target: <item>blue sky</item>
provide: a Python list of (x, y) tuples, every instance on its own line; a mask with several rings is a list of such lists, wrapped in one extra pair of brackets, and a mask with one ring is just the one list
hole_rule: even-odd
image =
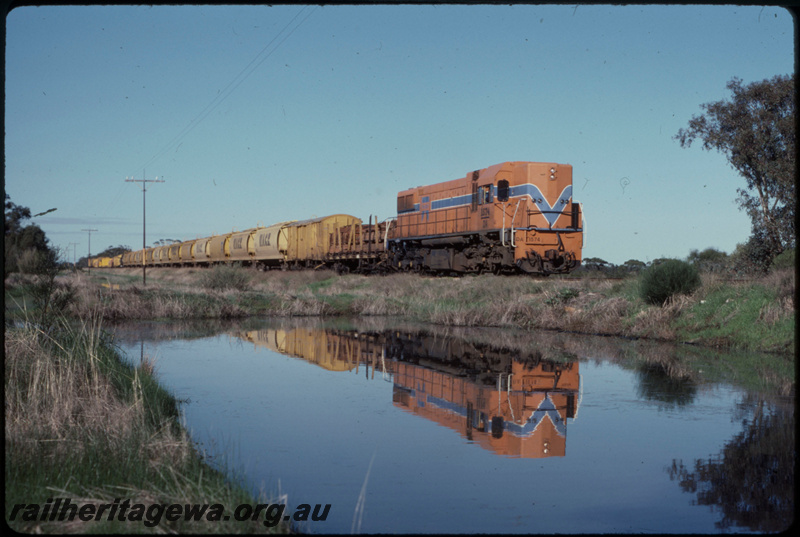
[(398, 190), (462, 177), (473, 170), (510, 160), (548, 161), (573, 164), (574, 199), (584, 204), (587, 228), (583, 257), (600, 257), (612, 263), (668, 257), (685, 258), (692, 249), (718, 248), (729, 253), (749, 236), (750, 222), (734, 201), (744, 182), (719, 153), (680, 147), (673, 137), (705, 103), (730, 97), (725, 85), (734, 76), (748, 83), (794, 71), (794, 28), (791, 13), (779, 7), (757, 6), (448, 5), (290, 6), (113, 6), (23, 7), (12, 10), (6, 18), (5, 187), (13, 202), (39, 213), (55, 207), (59, 210), (34, 219), (55, 245), (86, 256), (90, 227), (92, 252), (121, 244), (137, 248), (142, 245), (142, 186), (124, 179), (164, 179), (147, 188), (147, 241), (193, 238), (283, 221), (339, 213), (383, 219), (394, 215)]

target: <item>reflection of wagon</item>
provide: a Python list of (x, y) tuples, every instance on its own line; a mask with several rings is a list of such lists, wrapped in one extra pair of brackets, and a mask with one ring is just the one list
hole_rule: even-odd
[(364, 336), (357, 338), (343, 336), (335, 332), (302, 327), (287, 329), (266, 329), (237, 333), (236, 336), (251, 342), (257, 346), (262, 346), (276, 352), (300, 358), (331, 371), (349, 371), (364, 363), (374, 366), (382, 356), (382, 345), (374, 337)]

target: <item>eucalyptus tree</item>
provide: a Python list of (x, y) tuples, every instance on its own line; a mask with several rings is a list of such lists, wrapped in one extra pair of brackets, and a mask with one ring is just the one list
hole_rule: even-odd
[(704, 113), (691, 118), (687, 129), (680, 129), (674, 138), (684, 147), (689, 147), (697, 139), (705, 150), (716, 150), (724, 154), (730, 165), (745, 179), (745, 188), (737, 189), (739, 206), (751, 217), (753, 236), (762, 236), (771, 259), (795, 244), (795, 136), (794, 75), (779, 75), (772, 78), (744, 85), (741, 79), (734, 77), (726, 85), (732, 93), (730, 99), (701, 104)]

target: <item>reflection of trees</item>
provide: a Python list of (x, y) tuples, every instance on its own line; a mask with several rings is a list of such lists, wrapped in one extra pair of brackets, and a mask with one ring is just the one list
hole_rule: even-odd
[(681, 407), (693, 402), (697, 388), (695, 382), (679, 371), (672, 371), (667, 364), (652, 362), (639, 365), (636, 370), (637, 380), (637, 395), (645, 399), (658, 402), (670, 407)]
[(758, 401), (752, 421), (744, 420), (744, 431), (736, 436), (725, 446), (720, 455), (712, 459), (695, 461), (693, 472), (689, 470), (682, 462), (673, 460), (672, 466), (668, 471), (672, 480), (678, 479), (683, 491), (697, 494), (696, 503), (700, 505), (717, 506), (723, 514), (722, 520), (716, 523), (717, 527), (724, 530), (736, 526), (760, 532), (775, 532), (785, 530), (794, 520), (794, 476), (795, 452), (794, 417), (792, 408), (781, 408), (773, 411), (765, 410), (763, 401)]

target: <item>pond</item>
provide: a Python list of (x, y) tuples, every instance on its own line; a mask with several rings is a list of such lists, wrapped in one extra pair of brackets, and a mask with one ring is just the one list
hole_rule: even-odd
[[(155, 360), (158, 380), (181, 400), (185, 423), (198, 445), (245, 479), (249, 485), (281, 499), (288, 513), (304, 504), (321, 508), (298, 527), (309, 533), (663, 533), (776, 532), (789, 527), (794, 515), (794, 396), (765, 395), (710, 380), (684, 366), (680, 353), (691, 352), (674, 346), (586, 336), (484, 329), (440, 329), (388, 321), (331, 321), (265, 320), (243, 324), (186, 325), (145, 323), (115, 327), (116, 341), (133, 362), (143, 354)], [(726, 360), (717, 353), (710, 360)]]

